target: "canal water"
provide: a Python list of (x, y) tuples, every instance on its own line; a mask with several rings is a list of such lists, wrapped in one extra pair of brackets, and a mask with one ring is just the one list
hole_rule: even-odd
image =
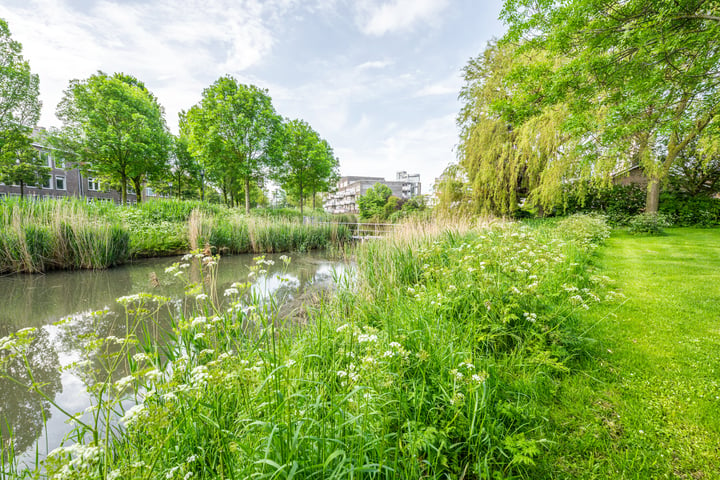
[[(60, 407), (71, 413), (81, 412), (90, 406), (90, 397), (86, 391), (86, 384), (75, 369), (65, 367), (83, 360), (84, 350), (82, 346), (87, 335), (124, 337), (124, 307), (116, 302), (117, 298), (143, 292), (164, 296), (176, 300), (173, 307), (183, 309), (186, 282), (164, 271), (180, 258), (141, 259), (131, 264), (100, 271), (53, 272), (43, 275), (15, 275), (0, 277), (0, 338), (27, 327), (37, 328), (26, 355), (32, 377), (19, 357), (9, 362), (6, 367), (19, 382), (0, 378), (0, 436), (7, 450), (10, 429), (14, 433), (16, 454), (24, 463), (34, 464), (36, 452), (42, 459), (47, 452), (57, 447), (71, 428), (65, 415), (48, 401), (26, 387), (33, 382), (43, 384), (42, 391)], [(255, 255), (241, 255), (222, 257), (219, 261), (215, 285), (220, 295), (235, 282), (252, 281), (255, 293), (261, 296), (273, 295), (285, 306), (284, 311), (289, 312), (294, 308), (300, 309), (303, 296), (332, 287), (335, 278), (345, 270), (345, 263), (328, 260), (318, 253), (289, 255), (292, 261), (286, 267), (278, 255), (265, 255), (266, 260), (274, 260), (274, 265), (262, 267), (268, 271), (263, 275), (248, 277)], [(110, 313), (99, 315), (93, 314), (106, 308)]]

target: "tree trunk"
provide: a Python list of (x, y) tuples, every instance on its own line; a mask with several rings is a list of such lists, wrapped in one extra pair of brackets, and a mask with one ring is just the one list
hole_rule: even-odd
[(303, 214), (304, 198), (304, 192), (302, 180), (301, 180), (299, 184), (299, 188), (300, 196), (299, 194), (300, 207), (300, 211), (301, 215)]
[(125, 173), (121, 174), (121, 204), (126, 206), (127, 202), (127, 177)]
[(316, 193), (317, 195), (316, 189), (317, 188), (313, 187), (312, 198), (312, 207), (314, 211), (316, 208)]
[(133, 177), (132, 180), (136, 193), (136, 203), (139, 204), (142, 202), (142, 188), (141, 177)]
[(647, 213), (657, 213), (658, 211), (659, 204), (660, 184), (658, 179), (650, 179), (648, 186), (645, 211)]
[(245, 180), (245, 207), (246, 213), (250, 213), (250, 177), (246, 175)]

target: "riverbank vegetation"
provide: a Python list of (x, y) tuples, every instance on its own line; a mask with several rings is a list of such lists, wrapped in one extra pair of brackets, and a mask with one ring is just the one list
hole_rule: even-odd
[[(87, 338), (92, 364), (78, 363), (95, 392), (95, 407), (75, 418), (76, 428), (64, 447), (54, 450), (42, 467), (54, 478), (349, 478), (526, 477), (549, 444), (547, 415), (560, 378), (571, 370), (574, 358), (584, 353), (585, 327), (577, 323), (577, 314), (613, 296), (590, 263), (591, 254), (610, 232), (601, 218), (576, 217), (556, 225), (523, 226), (518, 224), (414, 226), (386, 240), (366, 243), (357, 249), (357, 272), (340, 279), (337, 292), (305, 305), (307, 316), (301, 325), (279, 317), (276, 303), (251, 296), (243, 279), (223, 292), (204, 290), (201, 284), (190, 290), (197, 307), (190, 315), (176, 317), (162, 344), (143, 343), (141, 330), (153, 326), (153, 312), (167, 299), (141, 294), (117, 300), (127, 306), (127, 339)], [(211, 277), (218, 259), (198, 252), (166, 270), (169, 276), (200, 268)], [(32, 331), (3, 340), (3, 349), (19, 356)], [(266, 260), (259, 257), (251, 275), (262, 277)], [(16, 473), (10, 460), (5, 472)]]
[(262, 253), (302, 251), (341, 245), (351, 239), (351, 227), (347, 225), (303, 224), (301, 215), (291, 210), (283, 210), (273, 213), (259, 212), (246, 215), (222, 206), (196, 201), (175, 201), (167, 200), (147, 202), (137, 206), (122, 207), (109, 202), (88, 203), (75, 199), (31, 201), (7, 199), (0, 203), (0, 273), (13, 272), (41, 272), (54, 269), (104, 268), (126, 262), (132, 258), (183, 254), (194, 248), (204, 248), (206, 244), (225, 253)]

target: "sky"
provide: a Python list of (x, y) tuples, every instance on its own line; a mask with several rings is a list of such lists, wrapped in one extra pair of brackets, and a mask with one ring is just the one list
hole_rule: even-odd
[(141, 79), (165, 109), (169, 130), (178, 133), (178, 113), (199, 103), (203, 90), (224, 74), (268, 90), (277, 112), (285, 118), (306, 120), (333, 148), (340, 161), (340, 175), (382, 176), (391, 181), (400, 170), (420, 174), (424, 194), (429, 191), (434, 181), (455, 158), (459, 131), (455, 121), (461, 106), (457, 96), (463, 84), (462, 69), (469, 59), (480, 54), (490, 40), (503, 35), (505, 27), (498, 19), (502, 0), (9, 0), (1, 0), (0, 17), (8, 22), (12, 38), (20, 42), (33, 72), (39, 74), (42, 111), (40, 127), (62, 126), (54, 112), (71, 79), (85, 79), (99, 70), (106, 73), (123, 72)]

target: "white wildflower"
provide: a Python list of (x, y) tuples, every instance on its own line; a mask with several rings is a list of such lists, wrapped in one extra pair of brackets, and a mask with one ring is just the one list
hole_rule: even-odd
[(127, 410), (123, 416), (120, 420), (121, 423), (126, 426), (129, 426), (141, 417), (145, 409), (144, 404), (140, 403)]
[(363, 343), (367, 342), (372, 343), (376, 342), (378, 339), (377, 335), (373, 334), (360, 334), (357, 339), (359, 343)]

